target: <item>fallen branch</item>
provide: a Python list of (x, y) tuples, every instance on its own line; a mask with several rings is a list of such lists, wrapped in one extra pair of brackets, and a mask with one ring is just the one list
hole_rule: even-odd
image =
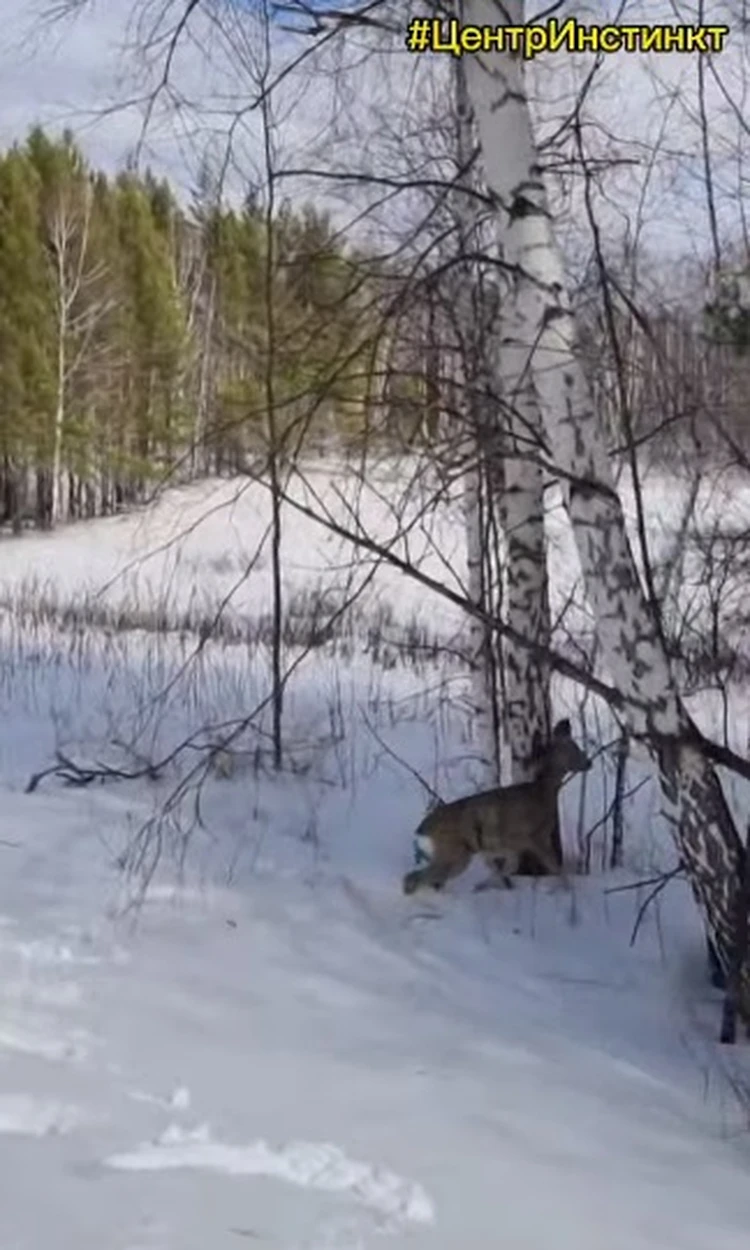
[(111, 765), (98, 762), (90, 766), (85, 766), (75, 762), (58, 750), (55, 754), (57, 763), (32, 775), (25, 789), (26, 794), (33, 793), (44, 779), (50, 776), (55, 776), (70, 786), (83, 788), (95, 781), (122, 781), (146, 779), (153, 781), (158, 780), (161, 774), (159, 766), (147, 762), (135, 770), (119, 769)]

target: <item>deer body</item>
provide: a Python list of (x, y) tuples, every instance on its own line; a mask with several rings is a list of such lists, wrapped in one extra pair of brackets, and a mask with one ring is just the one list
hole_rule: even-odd
[(521, 855), (531, 851), (551, 874), (562, 873), (562, 865), (558, 862), (553, 843), (559, 789), (567, 773), (587, 771), (591, 763), (572, 737), (570, 722), (565, 720), (556, 724), (550, 742), (542, 754), (537, 781), (491, 789), (438, 806), (424, 817), (415, 834), (418, 846), (430, 858), (426, 866), (409, 872), (403, 879), (403, 891), (409, 895), (422, 886), (430, 885), (437, 889), (466, 870), (475, 854), (481, 854), (490, 869), (490, 877), (475, 888), (486, 889), (501, 885), (511, 888), (510, 876), (517, 871)]

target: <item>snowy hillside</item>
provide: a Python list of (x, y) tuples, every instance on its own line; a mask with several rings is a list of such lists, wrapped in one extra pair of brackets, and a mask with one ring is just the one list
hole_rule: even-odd
[[(750, 1231), (750, 1062), (747, 1045), (717, 1046), (720, 998), (707, 984), (701, 935), (688, 888), (675, 881), (657, 897), (630, 939), (654, 869), (675, 863), (660, 821), (658, 791), (647, 779), (629, 801), (625, 869), (604, 874), (614, 762), (605, 751), (561, 796), (566, 850), (572, 861), (588, 839), (593, 872), (566, 889), (550, 880), (522, 882), (513, 894), (473, 895), (474, 871), (438, 894), (403, 898), (399, 886), (426, 797), (404, 761), (447, 795), (471, 785), (471, 723), (460, 666), (443, 653), (405, 660), (408, 639), (450, 641), (461, 628), (455, 610), (385, 569), (377, 574), (336, 645), (316, 647), (300, 662), (286, 693), (291, 767), (275, 779), (264, 756), (262, 718), (239, 744), (229, 776), (214, 770), (200, 789), (203, 826), (190, 827), (192, 791), (177, 823), (157, 826), (165, 848), (145, 903), (128, 908), (134, 887), (117, 868), (147, 819), (173, 795), (191, 766), (183, 755), (154, 779), (68, 789), (52, 776), (25, 795), (28, 777), (53, 763), (56, 748), (80, 762), (158, 760), (202, 725), (210, 735), (260, 702), (267, 691), (267, 655), (260, 621), (269, 606), (267, 553), (256, 558), (267, 520), (267, 499), (258, 488), (220, 482), (169, 494), (153, 511), (2, 543), (0, 643), (0, 1250), (220, 1250), (248, 1245), (286, 1250), (369, 1250), (370, 1246), (486, 1250), (740, 1250)], [(284, 569), (302, 621), (325, 595), (347, 594), (367, 576), (338, 542), (290, 513)], [(461, 579), (460, 512), (452, 505), (411, 533), (434, 577)], [(231, 609), (236, 630), (195, 654), (195, 627), (252, 565)], [(611, 739), (608, 726), (561, 683), (556, 694), (592, 753)], [(358, 501), (383, 540), (399, 525), (382, 490)], [(557, 596), (576, 579), (565, 532), (555, 525)], [(732, 785), (729, 797), (741, 817), (748, 797)], [(634, 761), (627, 781), (634, 790), (644, 778)], [(748, 708), (733, 726), (742, 743)]]

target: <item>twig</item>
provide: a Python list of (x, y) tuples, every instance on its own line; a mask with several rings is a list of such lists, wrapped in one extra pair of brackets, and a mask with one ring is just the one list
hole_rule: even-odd
[(645, 886), (654, 885), (659, 883), (666, 884), (670, 880), (678, 876), (683, 870), (683, 866), (681, 863), (667, 873), (661, 873), (656, 876), (617, 886), (607, 888), (604, 892), (607, 895), (636, 890)]
[(397, 763), (409, 772), (424, 788), (433, 799), (440, 803), (441, 797), (412, 765), (397, 754), (379, 735), (370, 722), (363, 708), (360, 704), (360, 711), (366, 727), (385, 752)]
[(684, 871), (682, 863), (668, 873), (662, 875), (658, 882), (649, 893), (639, 908), (634, 925), (629, 944), (632, 947), (635, 943), (640, 926), (648, 908), (665, 887), (672, 880)]
[[(585, 838), (586, 842), (590, 844), (591, 840), (596, 832), (609, 821), (610, 817), (616, 816), (618, 799), (622, 802), (635, 796), (640, 789), (652, 779), (648, 776), (643, 778), (627, 791), (618, 795), (617, 790), (603, 815), (597, 819), (587, 832)], [(617, 868), (619, 864), (610, 863), (610, 868)], [(631, 887), (615, 887), (615, 891), (619, 889)]]

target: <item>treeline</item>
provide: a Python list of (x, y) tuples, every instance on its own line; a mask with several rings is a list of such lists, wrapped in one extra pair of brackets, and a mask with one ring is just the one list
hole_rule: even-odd
[[(0, 157), (0, 526), (18, 531), (26, 523), (48, 528), (58, 521), (110, 513), (146, 498), (160, 480), (244, 471), (253, 457), (273, 449), (286, 456), (324, 440), (381, 436), (397, 447), (452, 448), (462, 428), (461, 351), (450, 266), (428, 258), (420, 271), (343, 246), (323, 212), (281, 204), (271, 217), (250, 195), (238, 210), (223, 206), (208, 170), (203, 171), (189, 205), (180, 204), (166, 182), (130, 170), (112, 178), (90, 169), (70, 133), (53, 139), (39, 129)], [(679, 312), (650, 308), (645, 319), (628, 310), (606, 314), (599, 288), (577, 292), (582, 357), (614, 447), (624, 452), (633, 435), (642, 454), (672, 463), (678, 444), (689, 458), (750, 454), (746, 405), (749, 357), (734, 340), (707, 334), (694, 308)]]
[(750, 457), (750, 424), (747, 419), (747, 395), (750, 382), (750, 359), (739, 333), (717, 333), (715, 324), (708, 324), (697, 298), (694, 306), (664, 308), (655, 305), (634, 316), (631, 310), (610, 312), (607, 318), (579, 317), (581, 352), (600, 417), (608, 431), (611, 449), (626, 458), (632, 441), (642, 461), (677, 471), (690, 465), (725, 467), (748, 464)]
[(362, 259), (338, 246), (326, 216), (309, 206), (295, 212), (284, 203), (271, 219), (250, 197), (240, 211), (221, 207), (206, 176), (188, 208), (180, 207), (167, 182), (126, 171), (113, 178), (91, 170), (69, 133), (54, 140), (38, 129), (0, 158), (0, 523), (18, 530), (28, 521), (46, 528), (63, 519), (106, 514), (143, 498), (160, 476), (239, 471), (269, 437), (290, 443), (363, 421), (372, 398), (376, 289)]

